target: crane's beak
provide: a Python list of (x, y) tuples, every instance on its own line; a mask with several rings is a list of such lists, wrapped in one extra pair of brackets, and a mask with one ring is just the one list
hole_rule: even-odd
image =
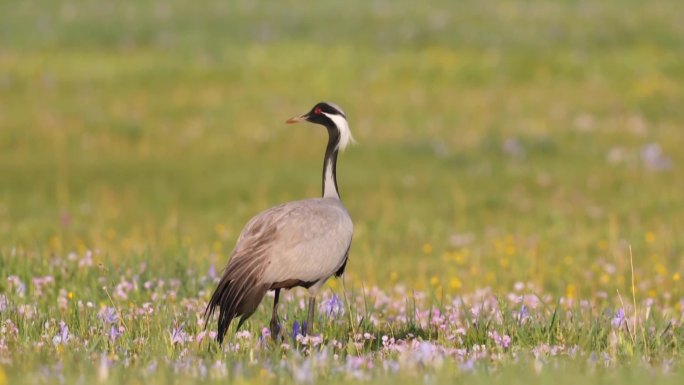
[(306, 121), (309, 116), (308, 113), (297, 117), (295, 117), (291, 118), (286, 121), (287, 124), (292, 124), (297, 123), (302, 121)]

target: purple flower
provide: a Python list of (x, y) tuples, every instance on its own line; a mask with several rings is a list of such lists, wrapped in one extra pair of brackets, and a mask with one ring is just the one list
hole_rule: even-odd
[(641, 150), (641, 158), (644, 165), (647, 169), (655, 171), (664, 171), (669, 170), (672, 166), (672, 160), (663, 153), (661, 146), (657, 143), (650, 143), (643, 146)]
[(301, 366), (295, 366), (292, 373), (296, 383), (313, 383), (314, 379), (314, 373), (311, 364), (311, 360), (305, 360)]
[(523, 304), (518, 314), (518, 321), (521, 323), (525, 321), (529, 316), (529, 314), (528, 307), (524, 304)]
[(98, 316), (106, 325), (115, 323), (117, 321), (118, 317), (117, 310), (113, 307), (104, 307), (99, 311)]
[(123, 334), (122, 332), (122, 328), (117, 328), (116, 326), (112, 325), (111, 326), (109, 333), (109, 338), (111, 341), (115, 341), (117, 338)]
[(292, 337), (293, 342), (297, 343), (297, 336), (305, 336), (306, 334), (307, 325), (307, 321), (304, 321), (300, 324), (296, 319), (293, 324), (291, 337)]
[(416, 357), (419, 362), (425, 363), (429, 362), (429, 361), (435, 352), (437, 348), (431, 343), (426, 341), (422, 341), (418, 346), (416, 353)]
[(501, 346), (506, 349), (508, 349), (510, 345), (511, 340), (510, 336), (506, 335), (505, 334), (502, 338), (501, 342)]
[(53, 343), (55, 346), (66, 343), (70, 340), (70, 336), (69, 329), (67, 325), (64, 321), (60, 321), (60, 329), (58, 333), (53, 337)]
[(297, 336), (300, 335), (301, 335), (301, 330), (299, 322), (296, 319), (293, 324), (291, 337), (292, 337), (293, 342), (296, 342)]
[(488, 333), (490, 337), (494, 341), (496, 345), (506, 349), (510, 346), (511, 339), (510, 336), (504, 334), (503, 336), (499, 335), (497, 331), (493, 331)]
[(1, 294), (0, 295), (0, 313), (4, 312), (4, 311), (8, 308), (9, 302), (6, 296)]
[(170, 333), (170, 337), (172, 345), (173, 344), (179, 343), (177, 344), (183, 345), (187, 340), (187, 336), (185, 332), (183, 330), (183, 324), (182, 322), (179, 326), (176, 322), (176, 324), (174, 328)]
[(611, 321), (611, 325), (615, 328), (619, 328), (621, 326), (625, 319), (625, 313), (623, 308), (620, 308), (614, 315)]
[(132, 291), (133, 291), (135, 287), (132, 283), (123, 279), (120, 283), (116, 285), (113, 295), (118, 299), (123, 300), (127, 300), (128, 298), (128, 294)]
[(23, 296), (26, 291), (26, 286), (17, 275), (13, 275), (6, 278), (9, 286), (9, 288), (15, 288), (16, 293), (21, 296)]
[(474, 357), (467, 360), (460, 364), (460, 369), (465, 372), (471, 372), (475, 370), (475, 366), (476, 360)]
[(35, 290), (35, 295), (37, 296), (41, 296), (43, 292), (42, 290), (44, 286), (55, 283), (54, 282), (54, 277), (47, 275), (49, 276), (39, 277), (34, 277), (32, 280)]
[(261, 331), (261, 334), (259, 338), (259, 342), (262, 343), (270, 338), (271, 334), (269, 328), (265, 327), (263, 327)]
[(324, 313), (328, 316), (337, 319), (339, 316), (344, 315), (344, 304), (336, 294), (332, 294), (330, 298), (323, 302), (324, 308)]

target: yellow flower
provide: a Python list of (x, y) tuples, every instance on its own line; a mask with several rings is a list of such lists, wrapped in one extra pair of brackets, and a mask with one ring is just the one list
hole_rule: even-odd
[(513, 245), (507, 245), (505, 250), (506, 254), (510, 256), (510, 255), (514, 255), (516, 252), (516, 247)]
[(462, 283), (459, 279), (458, 277), (452, 277), (450, 280), (450, 285), (451, 289), (456, 290), (462, 287)]
[(432, 245), (429, 243), (425, 243), (422, 247), (422, 249), (423, 253), (428, 254), (432, 253), (433, 249)]
[(645, 235), (645, 241), (648, 243), (653, 243), (655, 239), (655, 235), (652, 231), (648, 231)]
[(52, 250), (56, 250), (57, 251), (61, 250), (62, 244), (61, 239), (59, 236), (55, 235), (51, 237), (49, 241), (50, 247)]
[(681, 277), (679, 272), (673, 274), (672, 279), (674, 281), (679, 281)]
[(430, 284), (434, 286), (438, 285), (439, 283), (439, 278), (436, 276), (432, 276), (430, 280)]
[(74, 295), (72, 291), (69, 291), (68, 294), (68, 299), (73, 299)]
[(566, 288), (566, 296), (567, 298), (572, 299), (576, 297), (577, 293), (577, 287), (573, 284), (568, 284)]
[(454, 258), (454, 259), (457, 263), (461, 265), (464, 264), (468, 254), (468, 249), (464, 249), (460, 252), (455, 253)]
[(212, 246), (212, 250), (215, 252), (218, 252), (222, 251), (222, 243), (219, 241), (215, 241)]
[(216, 235), (223, 237), (226, 235), (227, 229), (225, 225), (218, 223), (220, 224), (216, 224), (214, 228)]
[(7, 377), (5, 372), (2, 366), (0, 366), (0, 385), (7, 385), (8, 383)]

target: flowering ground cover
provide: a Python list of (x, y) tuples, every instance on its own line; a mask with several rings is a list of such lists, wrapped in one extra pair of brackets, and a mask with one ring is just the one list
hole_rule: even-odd
[[(681, 1), (450, 1), (368, 1), (353, 5), (341, 0), (264, 2), (211, 0), (204, 2), (141, 0), (133, 2), (23, 0), (0, 2), (0, 385), (44, 383), (346, 383), (352, 381), (380, 383), (599, 384), (683, 383), (684, 217), (684, 130), (684, 36)], [(304, 336), (304, 291), (293, 290), (281, 298), (283, 342), (274, 345), (267, 331), (271, 296), (245, 325), (218, 347), (212, 340), (215, 324), (203, 325), (202, 312), (243, 225), (255, 213), (281, 202), (319, 195), (324, 132), (311, 125), (287, 126), (283, 121), (323, 99), (343, 106), (358, 144), (340, 156), (337, 175), (341, 194), (356, 227), (344, 280), (330, 280), (320, 294), (314, 335)]]
[[(672, 303), (649, 299), (635, 303), (629, 298), (613, 298), (603, 295), (580, 299), (550, 296), (531, 284), (517, 283), (510, 290), (497, 293), (490, 288), (455, 295), (413, 290), (402, 284), (386, 287), (346, 287), (325, 290), (320, 299), (314, 335), (303, 335), (306, 306), (303, 291), (288, 291), (283, 298), (282, 341), (276, 345), (268, 332), (269, 307), (265, 305), (251, 321), (221, 346), (216, 345), (214, 324), (204, 325), (203, 313), (208, 297), (217, 280), (216, 272), (180, 271), (178, 276), (154, 275), (155, 264), (132, 265), (115, 272), (104, 269), (97, 254), (87, 251), (84, 255), (72, 254), (50, 258), (43, 276), (22, 277), (9, 275), (0, 299), (0, 359), (4, 368), (2, 376), (12, 378), (12, 383), (107, 382), (260, 381), (283, 383), (345, 382), (349, 380), (431, 382), (457, 378), (475, 379), (486, 375), (503, 382), (512, 366), (540, 380), (567, 367), (586, 373), (618, 379), (652, 376), (676, 383), (682, 363), (680, 346), (684, 340), (684, 316), (680, 302)], [(5, 256), (2, 263), (16, 268), (22, 266)]]

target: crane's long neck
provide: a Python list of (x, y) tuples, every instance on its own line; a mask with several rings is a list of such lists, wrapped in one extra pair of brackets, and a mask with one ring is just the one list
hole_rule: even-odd
[(336, 127), (328, 127), (329, 138), (324, 159), (322, 189), (322, 194), (324, 198), (333, 198), (340, 199), (336, 178), (336, 166), (338, 154), (338, 147), (340, 139), (340, 134)]

